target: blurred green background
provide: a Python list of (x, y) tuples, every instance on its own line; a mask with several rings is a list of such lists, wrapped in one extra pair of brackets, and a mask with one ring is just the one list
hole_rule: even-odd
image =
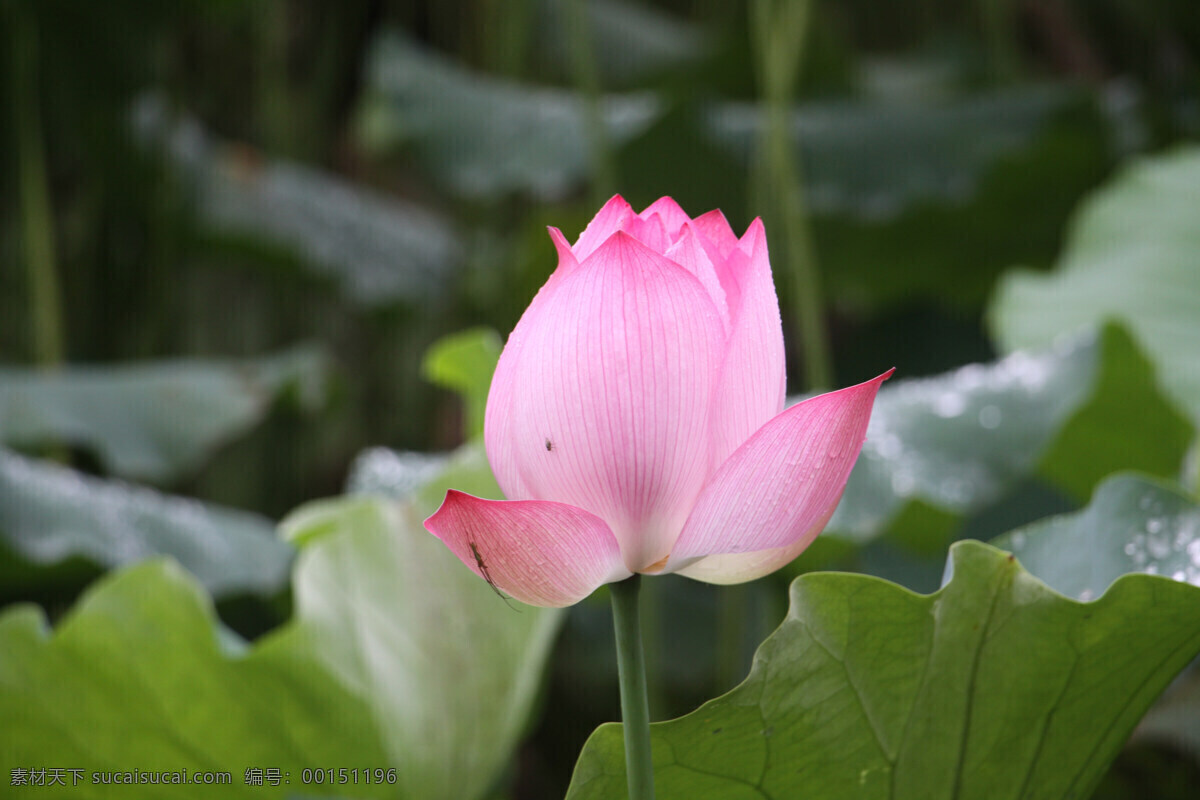
[[(367, 447), (441, 453), (470, 437), (470, 408), (424, 358), (434, 341), (476, 325), (507, 334), (555, 264), (545, 225), (559, 226), (571, 241), (614, 191), (639, 208), (670, 194), (692, 215), (720, 207), (737, 230), (764, 216), (785, 323), (791, 395), (858, 382), (896, 365), (898, 378), (919, 378), (998, 358), (986, 316), (1002, 276), (1015, 265), (1047, 272), (1060, 260), (1079, 204), (1140, 156), (1171, 152), (1200, 135), (1200, 18), (1194, 0), (811, 2), (687, 0), (432, 0), (316, 2), (0, 0), (0, 434), (6, 447), (96, 476), (127, 479), (252, 515), (236, 524), (262, 525), (310, 499), (342, 493), (355, 460)], [(667, 578), (653, 592), (655, 719), (678, 715), (740, 680), (754, 647), (782, 616), (785, 579), (810, 566), (866, 570), (925, 592), (937, 587), (947, 543), (965, 536), (985, 539), (1050, 513), (1081, 507), (1099, 478), (1047, 458), (1009, 470), (996, 490), (891, 509), (871, 548), (831, 536), (788, 573), (742, 590), (732, 612), (713, 588)], [(597, 599), (572, 609), (550, 662), (542, 709), (495, 797), (561, 797), (586, 735), (618, 714), (607, 607)], [(36, 601), (55, 620), (102, 571), (148, 553), (187, 550), (165, 534), (123, 557), (76, 542), (36, 553), (10, 533), (21, 496), (11, 489), (0, 569), (0, 601)], [(1117, 327), (1106, 332), (1092, 368), (1117, 388), (1091, 412), (1120, 420), (1137, 410), (1132, 384), (1152, 393), (1164, 443), (1126, 458), (1105, 450), (1105, 468), (1137, 467), (1175, 478), (1190, 434), (1185, 411), (1156, 385), (1154, 345)], [(231, 578), (220, 561), (207, 581), (225, 623), (248, 639), (275, 628), (291, 614), (285, 553), (262, 556), (276, 572)], [(1195, 752), (1154, 739), (1128, 748), (1097, 797), (1193, 797), (1200, 769)], [(887, 491), (908, 498), (892, 472)]]

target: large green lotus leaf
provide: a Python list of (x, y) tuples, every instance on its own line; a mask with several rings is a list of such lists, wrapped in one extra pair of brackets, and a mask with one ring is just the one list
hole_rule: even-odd
[[(650, 74), (694, 60), (704, 53), (704, 36), (694, 24), (661, 11), (649, 5), (618, 0), (587, 0), (583, 4), (600, 78), (605, 86), (624, 85)], [(558, 64), (560, 72), (570, 76), (573, 54), (570, 49), (573, 42), (569, 27), (572, 23), (570, 5), (554, 0), (538, 0), (535, 21), (538, 36), (537, 47)]]
[(270, 357), (243, 361), (191, 359), (112, 365), (76, 365), (53, 371), (38, 371), (26, 368), (0, 367), (0, 442), (13, 446), (35, 446), (48, 443), (63, 443), (93, 450), (107, 469), (120, 476), (166, 482), (197, 468), (216, 448), (252, 427), (266, 415), (275, 399), (290, 389), (306, 405), (315, 405), (324, 398), (328, 360), (320, 349), (304, 347)]
[(1200, 183), (1200, 147), (1186, 147), (1161, 156), (1136, 161), (1081, 207), (1069, 233), (1067, 245), (1054, 274), (1015, 271), (1002, 281), (990, 309), (990, 325), (999, 344), (1008, 350), (1049, 344), (1060, 335), (1113, 317), (1125, 323), (1158, 367), (1161, 382), (1174, 401), (1195, 421), (1200, 420), (1200, 299), (1200, 208), (1195, 189)]
[[(374, 42), (368, 73), (369, 90), (360, 116), (360, 136), (366, 148), (380, 153), (411, 146), (432, 174), (462, 195), (478, 198), (522, 190), (549, 199), (566, 196), (587, 178), (589, 163), (582, 101), (576, 92), (512, 82), (468, 71), (392, 32)], [(789, 123), (793, 141), (805, 164), (806, 199), (818, 211), (844, 211), (874, 219), (893, 216), (917, 199), (960, 200), (971, 195), (980, 173), (998, 157), (1029, 144), (1052, 114), (1079, 100), (1079, 93), (1061, 85), (1045, 85), (935, 102), (809, 103), (798, 108)], [(723, 102), (710, 105), (699, 122), (706, 140), (748, 163), (761, 133), (762, 111), (753, 103)], [(649, 92), (611, 93), (602, 98), (601, 111), (608, 138), (618, 148), (648, 129), (665, 109), (662, 100)]]
[(348, 181), (333, 174), (290, 161), (263, 156), (245, 146), (223, 142), (207, 134), (196, 119), (188, 118), (170, 124), (162, 98), (146, 97), (137, 105), (134, 124), (142, 137), (161, 144), (194, 193), (198, 212), (208, 229), (223, 236), (249, 240), (287, 252), (312, 271), (333, 280), (347, 298), (370, 308), (401, 303), (416, 305), (440, 296), (462, 261), (462, 249), (451, 224), (436, 212)]
[(1173, 748), (1189, 751), (1193, 759), (1200, 760), (1200, 661), (1194, 663), (1171, 685), (1160, 700), (1146, 715), (1135, 730), (1132, 741), (1161, 743)]
[[(1011, 555), (975, 541), (953, 546), (951, 579), (938, 593), (923, 596), (870, 576), (829, 573), (806, 574), (792, 582), (790, 614), (758, 651), (750, 676), (739, 687), (684, 717), (652, 726), (656, 781), (660, 798), (808, 798), (812, 800), (858, 798), (982, 799), (1087, 797), (1147, 707), (1200, 649), (1200, 588), (1160, 577), (1136, 574), (1119, 578), (1099, 599), (1085, 604), (1066, 599), (1030, 575)], [(620, 725), (608, 724), (592, 734), (577, 765), (568, 796), (572, 800), (623, 796), (625, 781)]]
[[(981, 172), (997, 158), (1029, 144), (1054, 112), (1062, 110), (1079, 97), (1066, 86), (1049, 84), (1016, 88), (934, 102), (886, 102), (878, 101), (807, 103), (795, 108), (788, 121), (792, 142), (803, 161), (806, 201), (817, 212), (846, 212), (876, 220), (893, 217), (917, 200), (939, 199), (961, 201), (971, 196)], [(762, 111), (753, 103), (728, 103), (712, 107), (707, 130), (712, 139), (749, 163), (764, 126)]]
[(889, 381), (880, 391), (870, 421), (864, 448), (826, 535), (862, 543), (877, 537), (908, 513), (919, 525), (937, 525), (930, 512), (944, 524), (996, 501), (1019, 481), (1038, 474), (1083, 501), (1100, 478), (1117, 469), (1135, 468), (1165, 476), (1176, 475), (1191, 436), (1191, 428), (1158, 393), (1152, 369), (1123, 330), (1109, 325), (1100, 336), (1087, 336), (1040, 351), (1018, 351), (992, 364), (972, 364), (938, 377)]
[[(589, 167), (588, 140), (583, 100), (575, 91), (554, 87), (536, 87), (471, 73), (394, 31), (375, 40), (368, 62), (368, 89), (359, 129), (365, 148), (378, 152), (411, 145), (419, 153), (421, 164), (457, 192), (475, 198), (520, 191), (547, 198), (563, 198), (585, 181)], [(606, 134), (614, 143), (622, 143), (643, 130), (660, 113), (660, 101), (648, 92), (605, 96), (600, 107)]]
[(1189, 497), (1174, 486), (1134, 474), (1118, 474), (1107, 479), (1097, 489), (1089, 505), (1081, 511), (1049, 518), (1010, 532), (992, 541), (993, 545), (1012, 552), (1030, 572), (1062, 594), (1087, 601), (1101, 594), (1110, 583), (1128, 572), (1161, 575), (1200, 586), (1200, 508)]
[[(1098, 186), (1112, 169), (1114, 120), (1082, 95), (1039, 124), (1026, 117), (1004, 123), (1025, 128), (1020, 137), (1004, 144), (993, 140), (993, 158), (976, 151), (977, 164), (967, 173), (949, 175), (949, 186), (967, 177), (966, 191), (925, 194), (900, 181), (888, 182), (893, 171), (921, 170), (923, 160), (902, 156), (886, 165), (886, 172), (866, 173), (880, 176), (878, 194), (891, 200), (895, 213), (881, 218), (865, 213), (871, 207), (856, 208), (850, 196), (841, 201), (851, 213), (814, 215), (813, 232), (822, 267), (823, 288), (832, 304), (854, 309), (859, 317), (873, 317), (878, 325), (923, 317), (922, 308), (957, 309), (958, 324), (977, 326), (977, 315), (992, 293), (1000, 276), (1014, 263), (1047, 263), (1061, 247), (1062, 230), (1081, 196)], [(942, 354), (957, 352), (960, 342), (944, 341), (934, 345)], [(831, 169), (813, 155), (812, 169)], [(846, 169), (864, 167), (869, 158), (846, 165)], [(906, 329), (903, 341), (910, 345), (912, 336)], [(879, 136), (888, 129), (882, 126), (873, 131)], [(875, 352), (887, 352), (875, 341)], [(978, 334), (971, 330), (968, 341), (974, 341)], [(938, 172), (948, 165), (936, 164)]]
[(1177, 477), (1195, 431), (1193, 424), (1168, 398), (1154, 366), (1124, 328), (1110, 323), (1102, 332), (1103, 357), (1088, 402), (1078, 409), (1058, 431), (1039, 459), (1037, 473), (1081, 502), (1088, 500), (1099, 481), (1115, 471), (1134, 469), (1167, 478)]
[[(411, 778), (411, 797), (477, 797), (485, 791), (505, 765), (525, 726), (561, 616), (559, 611), (506, 603), (421, 525), (421, 516), (410, 507), (373, 497), (316, 504), (293, 515), (281, 525), (288, 537), (301, 542), (315, 541), (311, 574), (304, 571), (307, 548), (302, 551), (297, 583), (312, 586), (311, 604), (298, 594), (298, 618), (311, 624), (303, 638), (321, 640), (320, 650), (330, 670), (346, 685), (361, 687), (376, 710), (375, 717), (394, 765)], [(343, 546), (358, 544), (357, 553), (335, 552), (317, 562), (322, 541), (331, 533), (354, 537)]]
[[(357, 455), (350, 467), (344, 489), (349, 494), (362, 494), (388, 497), (395, 500), (408, 502), (416, 498), (436, 497), (434, 509), (444, 493), (446, 481), (441, 477), (453, 469), (453, 464), (469, 445), (452, 452), (427, 453), (415, 451), (399, 451), (383, 447), (368, 448)], [(487, 467), (481, 451), (474, 461), (482, 467)], [(428, 503), (420, 503), (422, 508), (429, 509)]]
[[(1014, 553), (1027, 570), (1061, 593), (1087, 602), (1123, 573), (1157, 574), (1200, 586), (1200, 506), (1174, 486), (1134, 474), (1112, 476), (1098, 487), (1089, 506), (1080, 512), (1049, 518), (1000, 536), (991, 544)], [(1185, 746), (1200, 756), (1200, 668), (1196, 662), (1160, 699), (1136, 728), (1135, 739), (1160, 741), (1175, 747)]]
[(371, 448), (359, 454), (351, 468), (346, 487), (347, 493), (380, 495), (400, 500), (411, 501), (420, 513), (431, 514), (442, 504), (447, 490), (452, 488), (486, 499), (504, 499), (488, 462), (481, 442), (474, 440), (451, 452), (430, 454), (381, 448)]
[[(478, 798), (496, 781), (524, 729), (560, 614), (530, 607), (509, 608), (425, 529), (409, 508), (376, 497), (326, 501), (298, 510), (281, 528), (300, 548), (294, 579), (295, 619), (250, 647), (225, 631), (215, 619), (210, 600), (193, 580), (170, 561), (150, 561), (111, 575), (94, 586), (52, 633), (37, 608), (19, 605), (0, 617), (0, 757), (6, 765), (65, 765), (86, 770), (211, 770), (232, 772), (232, 786), (222, 788), (222, 798), (310, 794), (318, 788), (302, 784), (305, 767), (395, 768), (396, 785), (326, 784), (319, 793), (351, 797)], [(143, 797), (144, 791), (84, 784), (38, 790), (38, 797)], [(246, 769), (279, 768), (288, 784), (273, 790), (243, 784)], [(196, 786), (157, 786), (154, 797), (194, 797)]]
[(1101, 350), (1093, 338), (1061, 351), (1021, 352), (991, 364), (971, 364), (942, 376), (898, 381), (881, 389), (873, 409), (863, 450), (827, 532), (865, 542), (882, 531), (912, 498), (959, 515), (996, 499), (1011, 482), (1032, 472), (1042, 449), (1076, 409), (1085, 404), (1098, 371)]
[[(1087, 601), (1123, 573), (1139, 572), (1166, 576), (1200, 586), (1200, 507), (1176, 487), (1138, 475), (1124, 474), (1113, 476), (1098, 487), (1089, 507), (1077, 513), (1050, 518), (1011, 532), (994, 540), (991, 544), (1014, 553), (1026, 569), (1063, 594)], [(1140, 723), (1134, 735), (1139, 739), (1161, 741), (1173, 746), (1184, 745), (1200, 755), (1200, 671), (1195, 664), (1162, 698)]]
[(26, 458), (0, 448), (0, 543), (18, 559), (0, 560), (0, 578), (9, 590), (37, 578), (39, 572), (79, 559), (106, 569), (121, 566), (156, 555), (170, 555), (195, 576), (213, 596), (249, 592), (271, 597), (286, 585), (293, 549), (275, 536), (272, 522), (255, 514), (217, 506), (189, 498), (162, 494), (147, 488), (113, 480), (101, 480), (52, 463)]

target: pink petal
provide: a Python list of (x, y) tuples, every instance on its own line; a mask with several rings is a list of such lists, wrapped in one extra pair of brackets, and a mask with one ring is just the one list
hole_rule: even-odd
[(737, 305), (731, 308), (731, 329), (719, 380), (713, 396), (711, 469), (715, 470), (737, 448), (784, 407), (786, 387), (785, 353), (779, 306), (772, 278), (764, 229), (760, 220), (755, 219), (738, 248), (730, 256), (728, 278), (738, 284), (729, 291), (736, 299)]
[(581, 263), (615, 233), (626, 228), (635, 215), (628, 203), (619, 195), (614, 195), (594, 217), (579, 237), (573, 249), (576, 259)]
[(663, 559), (669, 552), (708, 474), (708, 407), (724, 344), (720, 318), (703, 286), (694, 276), (625, 233), (617, 233), (561, 282), (545, 303), (527, 312), (521, 323), (532, 317), (515, 373), (497, 378), (512, 382), (511, 421), (505, 428), (528, 498), (564, 502), (587, 510), (606, 520), (620, 542), (626, 563), (634, 572)]
[(703, 557), (691, 564), (675, 571), (684, 576), (709, 583), (725, 585), (747, 582), (772, 573), (791, 562), (807, 548), (825, 527), (833, 513), (832, 507), (828, 514), (821, 518), (790, 545), (785, 547), (743, 553), (721, 554)]
[(658, 253), (664, 253), (670, 244), (662, 219), (656, 213), (647, 218), (637, 217), (630, 219), (623, 230), (633, 236), (650, 249)]
[(755, 250), (765, 246), (765, 228), (760, 217), (753, 220), (743, 235), (737, 242), (736, 247), (748, 256), (752, 255)]
[[(700, 557), (718, 554), (737, 554), (785, 548), (798, 553), (814, 539), (836, 507), (864, 440), (871, 410), (879, 385), (891, 375), (893, 370), (857, 386), (817, 396), (798, 404), (769, 421), (728, 458), (705, 487), (676, 544), (666, 569), (670, 571), (686, 569)], [(746, 562), (730, 562), (730, 569), (743, 569)]]
[(730, 316), (725, 293), (713, 263), (699, 240), (699, 235), (694, 232), (690, 222), (686, 222), (675, 242), (666, 252), (666, 257), (678, 264), (697, 277), (706, 290), (721, 316), (724, 330), (728, 333), (730, 322)]
[(647, 207), (639, 216), (644, 220), (654, 215), (658, 215), (661, 219), (670, 242), (676, 241), (683, 226), (691, 221), (689, 216), (683, 210), (672, 198), (664, 196)]
[(559, 259), (559, 263), (556, 272), (568, 273), (578, 266), (578, 261), (575, 256), (570, 245), (558, 227), (549, 226), (548, 231), (557, 253)]
[(696, 218), (693, 222), (694, 227), (716, 246), (722, 257), (727, 257), (738, 246), (738, 239), (728, 222), (720, 210), (715, 209)]
[(513, 438), (510, 433), (510, 426), (513, 418), (514, 386), (513, 380), (529, 328), (543, 306), (565, 277), (580, 266), (561, 232), (552, 226), (549, 232), (559, 256), (559, 266), (539, 291), (508, 338), (494, 373), (485, 412), (484, 440), (489, 463), (500, 487), (509, 500), (529, 499), (530, 493), (519, 473), (512, 446)]
[(584, 510), (560, 503), (529, 501), (489, 501), (450, 489), (440, 509), (425, 521), (425, 527), (444, 542), (470, 569), (508, 595), (533, 606), (556, 607), (569, 606), (590, 595), (599, 585), (628, 577), (615, 537), (603, 521)]

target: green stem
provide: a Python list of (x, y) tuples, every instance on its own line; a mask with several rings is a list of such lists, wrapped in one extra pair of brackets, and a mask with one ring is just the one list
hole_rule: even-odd
[(261, 140), (264, 148), (292, 158), (300, 156), (295, 122), (298, 118), (294, 111), (294, 100), (288, 73), (288, 24), (287, 5), (281, 0), (267, 0), (260, 6), (258, 19), (259, 33), (257, 89)]
[(1200, 500), (1200, 436), (1198, 436), (1192, 445), (1192, 450), (1190, 457), (1185, 465), (1185, 472), (1183, 476), (1185, 481), (1190, 477), (1193, 486), (1192, 491), (1195, 499)]
[(566, 37), (571, 53), (571, 62), (575, 84), (583, 99), (584, 128), (592, 170), (593, 205), (598, 208), (615, 193), (617, 184), (617, 172), (601, 109), (601, 88), (586, 6), (584, 0), (565, 0), (568, 14), (564, 14)]
[(811, 0), (777, 3), (772, 0), (754, 0), (750, 7), (752, 28), (762, 94), (764, 124), (759, 177), (771, 217), (782, 226), (784, 274), (793, 313), (798, 321), (798, 330), (793, 332), (803, 348), (806, 390), (815, 391), (830, 388), (832, 384), (831, 358), (824, 320), (820, 276), (803, 189), (802, 169), (794, 156), (788, 122), (794, 88), (801, 63), (811, 8)]
[(486, 35), (483, 43), (484, 61), (490, 71), (511, 78), (520, 79), (524, 71), (533, 21), (532, 0), (480, 0), (480, 18), (487, 20)]
[(737, 684), (739, 680), (744, 674), (744, 646), (747, 620), (750, 619), (748, 588), (746, 584), (720, 587), (717, 602), (717, 693), (724, 693)]
[(647, 581), (641, 590), (640, 610), (647, 689), (648, 706), (652, 718), (660, 718), (666, 713), (667, 701), (662, 689), (661, 673), (663, 658), (662, 637), (664, 590), (667, 580)]
[(982, 21), (990, 57), (993, 76), (998, 82), (1010, 82), (1017, 77), (1019, 60), (1017, 46), (1013, 39), (1015, 9), (1010, 0), (980, 0)]
[(785, 115), (780, 107), (770, 114), (769, 127), (772, 144), (768, 156), (779, 184), (776, 191), (781, 217), (784, 221), (785, 251), (792, 274), (792, 304), (799, 319), (801, 344), (803, 349), (806, 389), (810, 391), (826, 390), (832, 387), (832, 368), (823, 310), (820, 276), (802, 184), (801, 168), (794, 158), (788, 135)]
[(64, 360), (64, 340), (59, 282), (56, 261), (53, 214), (51, 208), (37, 88), (37, 29), (32, 19), (28, 18), (19, 3), (9, 3), (12, 63), (10, 91), (15, 120), (15, 155), (17, 164), (22, 250), (28, 273), (28, 287), (32, 319), (35, 363), (43, 367), (55, 367)]
[(641, 576), (636, 574), (626, 580), (610, 585), (614, 622), (629, 795), (629, 800), (653, 800), (654, 790), (645, 666), (640, 626), (639, 592)]

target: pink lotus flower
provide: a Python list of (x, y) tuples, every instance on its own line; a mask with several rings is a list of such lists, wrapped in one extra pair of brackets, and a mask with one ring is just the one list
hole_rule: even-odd
[(860, 385), (808, 399), (784, 411), (785, 372), (782, 330), (762, 222), (756, 219), (739, 241), (719, 210), (691, 220), (671, 198), (662, 198), (637, 215), (619, 195), (606, 203), (572, 247), (557, 228), (549, 228), (560, 262), (510, 335), (492, 381), (485, 418), (485, 443), (490, 464), (508, 501), (489, 501), (451, 490), (440, 509), (424, 523), (471, 569), (510, 596), (536, 606), (565, 606), (578, 602), (600, 586), (638, 573), (676, 573), (719, 584), (749, 581), (789, 563), (815, 539), (832, 515), (860, 450), (876, 392), (891, 371)]

